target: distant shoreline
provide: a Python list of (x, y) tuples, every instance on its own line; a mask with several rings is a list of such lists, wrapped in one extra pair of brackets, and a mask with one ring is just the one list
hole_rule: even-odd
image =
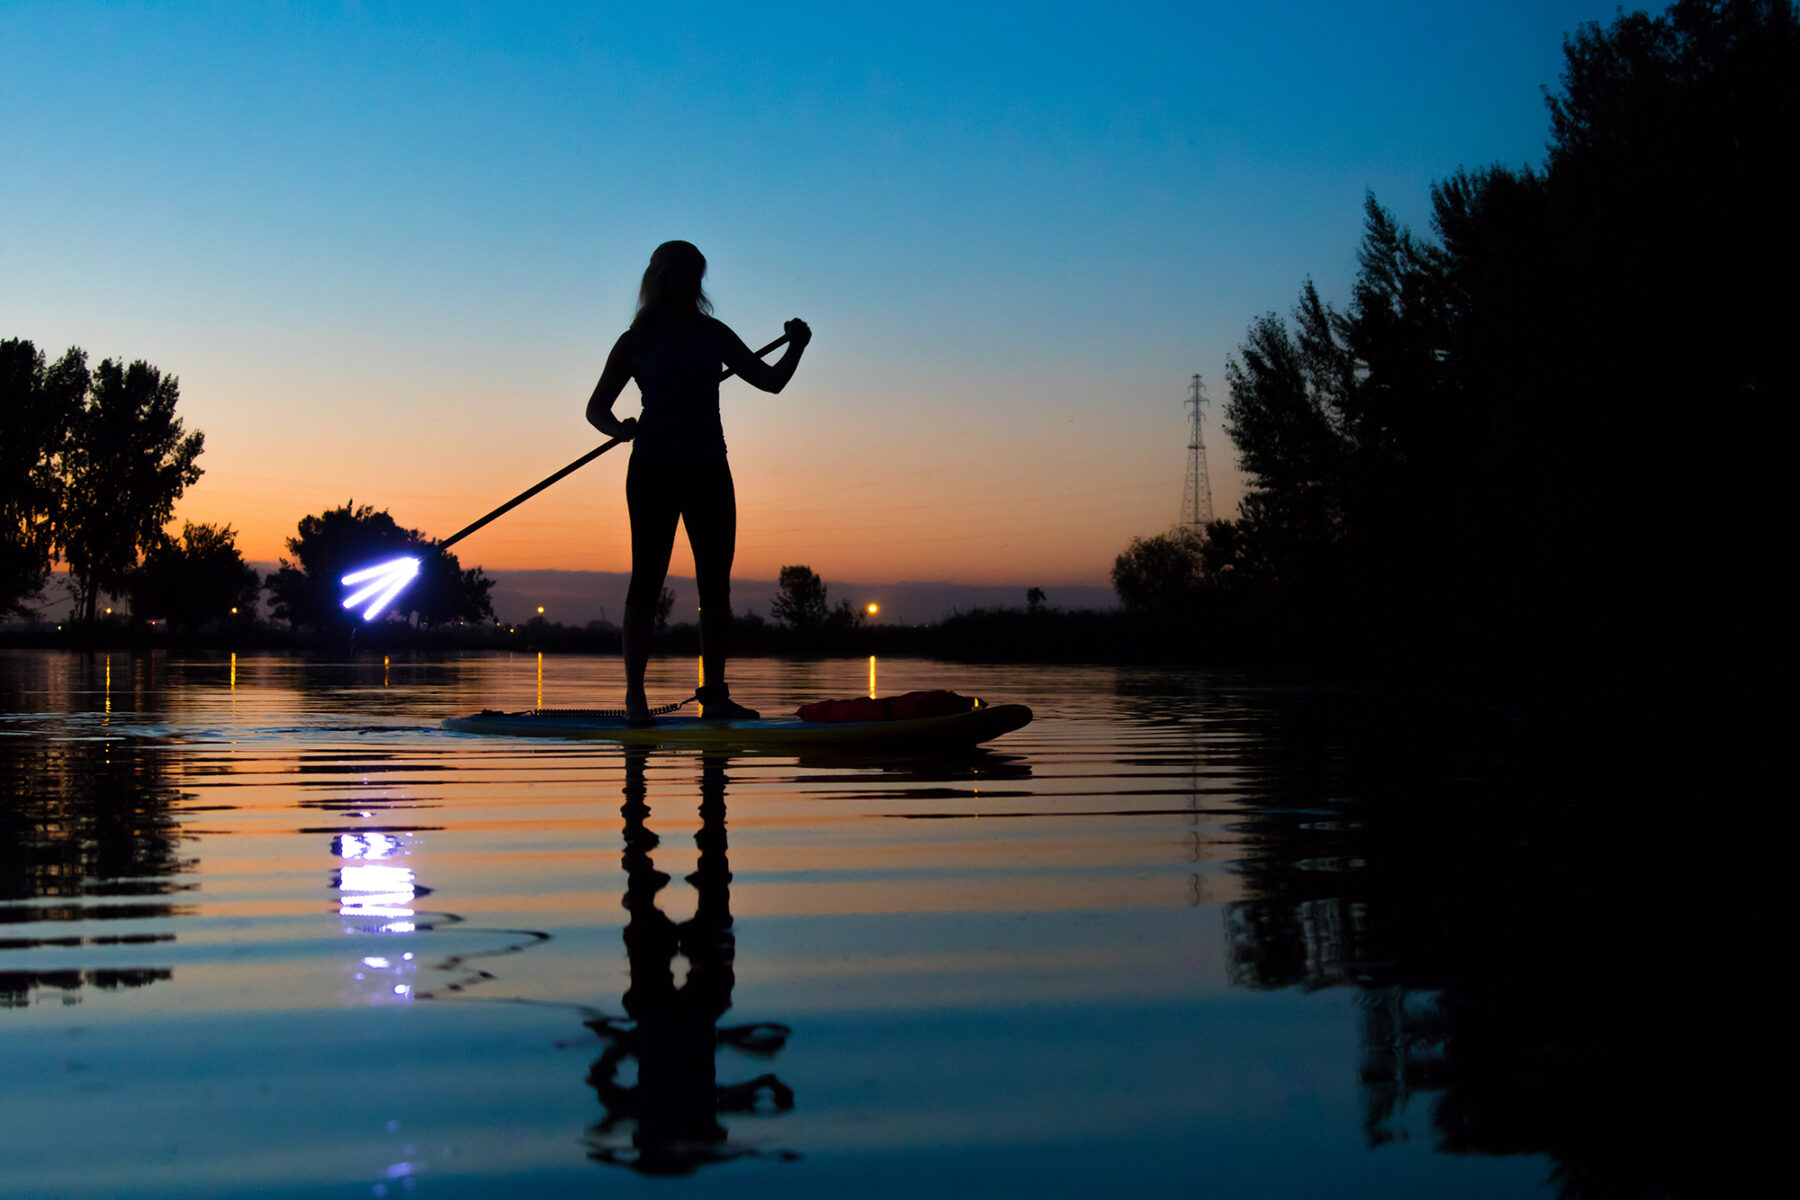
[[(925, 625), (870, 623), (805, 632), (770, 623), (752, 614), (734, 622), (732, 657), (855, 657), (889, 655), (963, 661), (1071, 663), (1196, 663), (1242, 660), (1233, 647), (1248, 648), (1246, 641), (1196, 637), (1185, 623), (1124, 610), (1066, 610), (1045, 608), (977, 609)], [(0, 628), (0, 648), (117, 652), (288, 652), (341, 655), (484, 652), (619, 654), (619, 629), (608, 622), (576, 626), (538, 618), (525, 622), (418, 628), (397, 620), (340, 631), (293, 630), (257, 620), (232, 628), (179, 630), (113, 618), (90, 630), (42, 625)], [(697, 626), (677, 621), (656, 635), (657, 654), (696, 655), (699, 649)]]
[[(533, 569), (484, 571), (495, 582), (490, 597), (496, 619), (516, 624), (530, 620), (542, 605), (549, 620), (581, 628), (595, 621), (617, 623), (621, 616), (630, 573), (555, 569)], [(1023, 606), (1030, 584), (1008, 585), (968, 584), (942, 581), (842, 582), (826, 578), (830, 603), (847, 600), (860, 612), (871, 602), (879, 606), (878, 624), (927, 625), (973, 610)], [(1060, 608), (1105, 611), (1120, 607), (1111, 586), (1041, 584), (1049, 605)], [(781, 591), (775, 580), (733, 579), (733, 606), (735, 613), (768, 616), (770, 603)], [(672, 574), (666, 579), (678, 615), (695, 612), (699, 600), (693, 578)], [(65, 619), (71, 603), (60, 596), (59, 573), (45, 593), (59, 593), (41, 605), (40, 619), (54, 624)], [(276, 562), (254, 561), (247, 564), (265, 578), (279, 566)]]
[[(1268, 685), (1368, 689), (1372, 694), (1476, 704), (1501, 710), (1552, 712), (1580, 720), (1617, 721), (1635, 713), (1702, 715), (1767, 714), (1774, 686), (1767, 661), (1731, 655), (1726, 647), (1679, 670), (1631, 640), (1602, 641), (1570, 631), (1526, 637), (1489, 629), (1476, 639), (1449, 627), (1392, 629), (1357, 639), (1341, 628), (1310, 627), (1266, 610), (1234, 613), (1234, 620), (1196, 621), (1192, 614), (1043, 608), (976, 609), (926, 626), (867, 624), (803, 634), (752, 616), (734, 623), (734, 658), (915, 658), (964, 663), (1139, 666), (1252, 674)], [(418, 629), (395, 620), (330, 635), (257, 623), (186, 632), (110, 620), (92, 631), (17, 624), (0, 628), (0, 651), (226, 655), (234, 653), (268, 653), (349, 658), (477, 653), (618, 654), (620, 637), (614, 625), (572, 626), (539, 619), (524, 623)], [(697, 627), (677, 622), (656, 637), (656, 654), (681, 657), (698, 655)]]

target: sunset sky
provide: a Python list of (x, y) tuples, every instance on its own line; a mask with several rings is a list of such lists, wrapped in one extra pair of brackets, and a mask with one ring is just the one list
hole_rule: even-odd
[[(1187, 379), (1200, 371), (1214, 403), (1206, 428), (1217, 511), (1230, 516), (1242, 489), (1217, 415), (1226, 397), (1223, 367), (1254, 317), (1288, 309), (1306, 277), (1341, 304), (1350, 282), (1366, 191), (1425, 232), (1429, 184), (1464, 165), (1541, 163), (1565, 31), (1615, 12), (1608, 2), (1257, 4), (572, 5), (0, 3), (0, 336), (153, 363), (178, 376), (187, 426), (205, 431), (204, 476), (179, 503), (177, 518), (232, 523), (247, 559), (274, 560), (300, 517), (352, 499), (443, 537), (599, 442), (581, 411), (655, 244), (685, 237), (706, 252), (717, 313), (755, 347), (802, 315), (816, 337), (796, 380), (777, 398), (727, 383), (724, 416), (740, 498), (739, 577), (771, 579), (783, 563), (807, 563), (829, 579), (1100, 585), (1128, 540), (1174, 523), (1184, 483)], [(628, 570), (622, 452), (599, 461), (457, 547), (465, 566)], [(684, 539), (672, 569), (690, 572)]]

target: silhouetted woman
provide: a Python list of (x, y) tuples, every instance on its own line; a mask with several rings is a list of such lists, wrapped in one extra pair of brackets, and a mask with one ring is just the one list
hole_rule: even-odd
[[(773, 366), (758, 359), (732, 330), (711, 316), (712, 306), (701, 288), (707, 262), (694, 245), (672, 240), (656, 248), (642, 279), (636, 317), (614, 346), (587, 406), (587, 419), (605, 435), (634, 441), (626, 485), (631, 528), (632, 572), (624, 615), (623, 647), (627, 679), (626, 718), (636, 724), (651, 721), (643, 683), (655, 613), (671, 557), (677, 521), (684, 522), (693, 554), (699, 595), (703, 686), (699, 690), (703, 718), (746, 718), (758, 714), (730, 700), (725, 678), (730, 618), (730, 571), (735, 551), (736, 507), (719, 410), (720, 367), (727, 366), (756, 388), (778, 393), (792, 377), (811, 334), (803, 320), (787, 321), (788, 351)], [(629, 378), (637, 381), (642, 395), (642, 416), (620, 420), (611, 410)]]

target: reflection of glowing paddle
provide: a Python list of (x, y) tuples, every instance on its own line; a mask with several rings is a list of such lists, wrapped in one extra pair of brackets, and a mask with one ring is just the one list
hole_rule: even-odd
[[(421, 564), (420, 556), (403, 556), (380, 564), (360, 569), (342, 577), (341, 582), (347, 589), (362, 585), (343, 600), (342, 605), (347, 610), (374, 598), (362, 615), (365, 621), (374, 620), (420, 572)], [(434, 546), (438, 550), (446, 549), (593, 460), (620, 443), (621, 439), (614, 438), (594, 449)], [(787, 343), (790, 338), (785, 334), (754, 353), (759, 358)], [(721, 383), (734, 372), (727, 367), (720, 376)]]

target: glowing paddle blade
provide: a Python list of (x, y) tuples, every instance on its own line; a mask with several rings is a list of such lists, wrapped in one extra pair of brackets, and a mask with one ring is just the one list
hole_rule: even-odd
[(364, 585), (343, 600), (343, 608), (354, 608), (372, 596), (376, 597), (363, 614), (364, 620), (373, 620), (412, 580), (418, 573), (420, 566), (418, 558), (407, 556), (353, 572), (342, 577), (341, 582), (344, 586)]
[(341, 584), (348, 586), (391, 573), (409, 563), (413, 564), (416, 571), (417, 559), (411, 556), (404, 556), (353, 572), (342, 577)]
[(392, 578), (391, 574), (385, 574), (344, 599), (343, 606), (347, 608), (355, 607), (371, 596), (383, 590), (391, 584)]
[(363, 613), (365, 621), (372, 620), (400, 593), (411, 580), (410, 573), (407, 577), (399, 579), (384, 593)]

